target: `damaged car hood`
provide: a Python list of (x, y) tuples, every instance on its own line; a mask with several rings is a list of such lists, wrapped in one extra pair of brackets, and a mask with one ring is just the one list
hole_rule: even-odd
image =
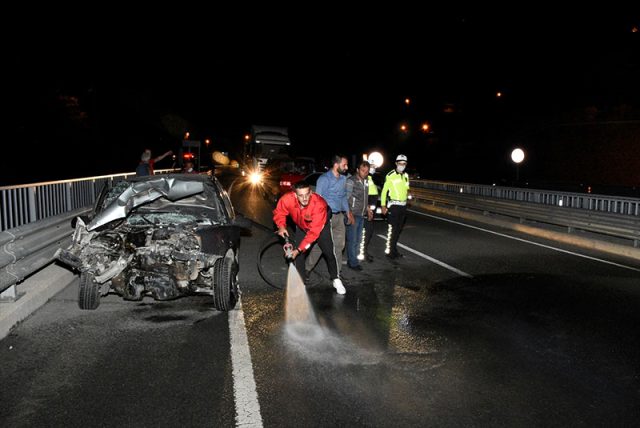
[(164, 197), (171, 201), (175, 201), (204, 191), (204, 183), (197, 181), (182, 180), (170, 177), (159, 177), (159, 178), (147, 181), (131, 183), (125, 190), (89, 223), (87, 230), (91, 231), (101, 226), (109, 223), (115, 220), (125, 218), (132, 209), (143, 204), (151, 202), (159, 198)]

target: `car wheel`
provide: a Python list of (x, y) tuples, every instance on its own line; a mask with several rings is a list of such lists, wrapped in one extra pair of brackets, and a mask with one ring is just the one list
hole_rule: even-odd
[(94, 275), (87, 272), (82, 272), (80, 275), (80, 281), (78, 303), (80, 309), (87, 310), (94, 310), (100, 305), (100, 287), (94, 280)]
[(232, 250), (228, 250), (226, 256), (215, 263), (214, 278), (214, 304), (215, 308), (221, 311), (227, 311), (234, 308), (238, 299), (238, 284), (237, 277), (239, 269)]

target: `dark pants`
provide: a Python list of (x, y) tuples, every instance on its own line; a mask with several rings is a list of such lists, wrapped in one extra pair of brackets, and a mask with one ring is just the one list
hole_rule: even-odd
[(402, 226), (405, 220), (406, 214), (406, 206), (396, 205), (391, 205), (388, 210), (388, 217), (387, 215), (388, 224), (392, 227), (390, 238), (387, 248), (389, 249), (389, 255), (394, 256), (398, 254), (397, 247), (397, 243)]
[[(334, 246), (331, 231), (331, 226), (328, 221), (323, 228), (316, 242), (310, 247), (296, 258), (295, 262), (297, 270), (302, 275), (305, 271), (305, 262), (308, 255), (315, 245), (319, 246), (326, 260), (330, 276), (332, 280), (338, 278), (338, 273), (337, 260), (334, 251)], [(295, 242), (298, 243), (302, 242), (306, 233), (297, 227), (295, 235)]]

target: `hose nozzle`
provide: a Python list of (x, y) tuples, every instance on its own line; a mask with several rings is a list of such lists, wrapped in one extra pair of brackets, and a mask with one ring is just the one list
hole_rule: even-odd
[(288, 236), (285, 236), (285, 244), (283, 245), (283, 249), (285, 253), (285, 257), (290, 260), (293, 256), (293, 249), (294, 251), (293, 245), (290, 240)]

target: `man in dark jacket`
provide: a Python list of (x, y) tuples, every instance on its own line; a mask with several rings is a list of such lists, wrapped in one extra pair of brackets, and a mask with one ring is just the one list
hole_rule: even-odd
[(145, 149), (141, 156), (141, 160), (139, 164), (136, 169), (136, 176), (143, 176), (154, 175), (155, 163), (160, 161), (166, 157), (174, 153), (170, 150), (159, 156), (152, 159), (151, 149)]
[[(368, 177), (370, 166), (367, 161), (362, 161), (358, 166), (355, 175), (350, 176), (347, 180), (347, 198), (350, 212), (352, 213), (354, 220), (352, 224), (348, 225), (346, 231), (347, 263), (349, 268), (360, 271), (362, 270), (358, 257), (359, 253), (364, 253), (364, 243), (362, 236), (365, 219), (372, 219), (373, 214), (368, 205), (368, 198), (369, 188)], [(362, 245), (362, 251), (359, 251)]]

